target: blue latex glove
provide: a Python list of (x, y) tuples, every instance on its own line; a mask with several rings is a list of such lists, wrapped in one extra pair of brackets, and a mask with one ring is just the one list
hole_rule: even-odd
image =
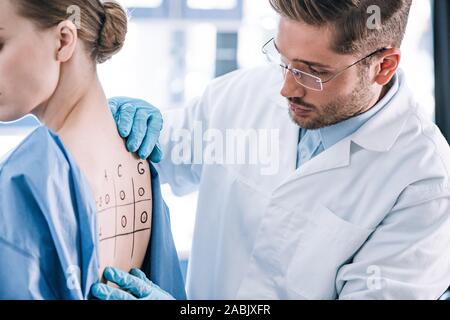
[(115, 268), (107, 267), (104, 272), (105, 279), (118, 285), (120, 288), (113, 288), (105, 284), (101, 283), (94, 284), (91, 289), (91, 294), (98, 299), (103, 300), (175, 300), (172, 296), (150, 281), (142, 271), (138, 269), (133, 269), (128, 273), (127, 273)]
[(163, 153), (158, 142), (163, 123), (161, 112), (155, 107), (145, 101), (141, 100), (124, 97), (116, 97), (109, 99), (109, 107), (117, 124), (118, 130), (122, 138), (128, 138), (126, 145), (129, 151), (133, 153), (137, 152), (140, 158), (144, 160), (150, 157), (150, 160), (155, 163), (159, 163), (163, 157)]

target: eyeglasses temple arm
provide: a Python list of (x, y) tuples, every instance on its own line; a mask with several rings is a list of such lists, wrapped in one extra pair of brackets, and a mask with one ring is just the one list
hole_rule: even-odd
[(348, 66), (342, 70), (341, 70), (336, 73), (330, 78), (325, 81), (322, 81), (322, 84), (329, 82), (341, 74), (345, 71), (363, 61), (366, 59), (375, 55), (388, 49), (386, 48), (382, 48), (375, 51), (359, 60)]

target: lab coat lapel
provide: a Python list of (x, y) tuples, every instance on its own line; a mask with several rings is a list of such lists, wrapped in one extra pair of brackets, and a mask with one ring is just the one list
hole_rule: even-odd
[(321, 153), (320, 154), (304, 164), (298, 169), (279, 184), (277, 188), (276, 187), (271, 196), (276, 197), (282, 195), (292, 183), (300, 180), (312, 175), (339, 168), (347, 167), (350, 165), (351, 149), (351, 142), (348, 138), (339, 142), (335, 145)]
[(350, 163), (350, 149), (351, 143), (349, 139), (344, 139), (339, 142), (335, 145), (321, 153), (320, 154), (304, 164), (296, 173), (298, 177), (303, 177), (317, 173), (329, 170), (348, 166)]

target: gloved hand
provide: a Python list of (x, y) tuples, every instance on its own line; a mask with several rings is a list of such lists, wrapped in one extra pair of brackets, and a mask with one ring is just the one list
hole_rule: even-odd
[(113, 288), (105, 284), (99, 283), (94, 284), (91, 289), (91, 294), (98, 299), (103, 300), (175, 300), (172, 296), (150, 281), (142, 271), (134, 268), (128, 273), (127, 273), (115, 268), (107, 267), (104, 272), (105, 279), (118, 285), (121, 288)]
[(144, 160), (150, 156), (150, 160), (155, 163), (159, 163), (163, 157), (163, 153), (158, 142), (163, 123), (161, 112), (155, 107), (145, 101), (141, 100), (123, 97), (116, 97), (109, 99), (109, 107), (117, 124), (118, 130), (122, 138), (128, 138), (126, 145), (129, 151), (133, 153), (138, 152), (139, 157)]

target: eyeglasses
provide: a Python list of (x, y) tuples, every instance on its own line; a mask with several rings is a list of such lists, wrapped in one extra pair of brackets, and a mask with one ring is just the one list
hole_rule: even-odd
[(282, 61), (282, 56), (278, 50), (275, 44), (275, 39), (273, 38), (262, 47), (262, 51), (266, 56), (269, 62), (279, 65), (282, 69), (285, 77), (287, 76), (287, 72), (291, 72), (293, 76), (297, 83), (309, 89), (317, 91), (323, 91), (324, 87), (323, 85), (331, 81), (350, 68), (367, 59), (383, 51), (387, 50), (387, 48), (382, 48), (375, 51), (361, 59), (348, 66), (334, 74), (326, 80), (322, 80), (321, 77), (293, 68), (288, 65)]

